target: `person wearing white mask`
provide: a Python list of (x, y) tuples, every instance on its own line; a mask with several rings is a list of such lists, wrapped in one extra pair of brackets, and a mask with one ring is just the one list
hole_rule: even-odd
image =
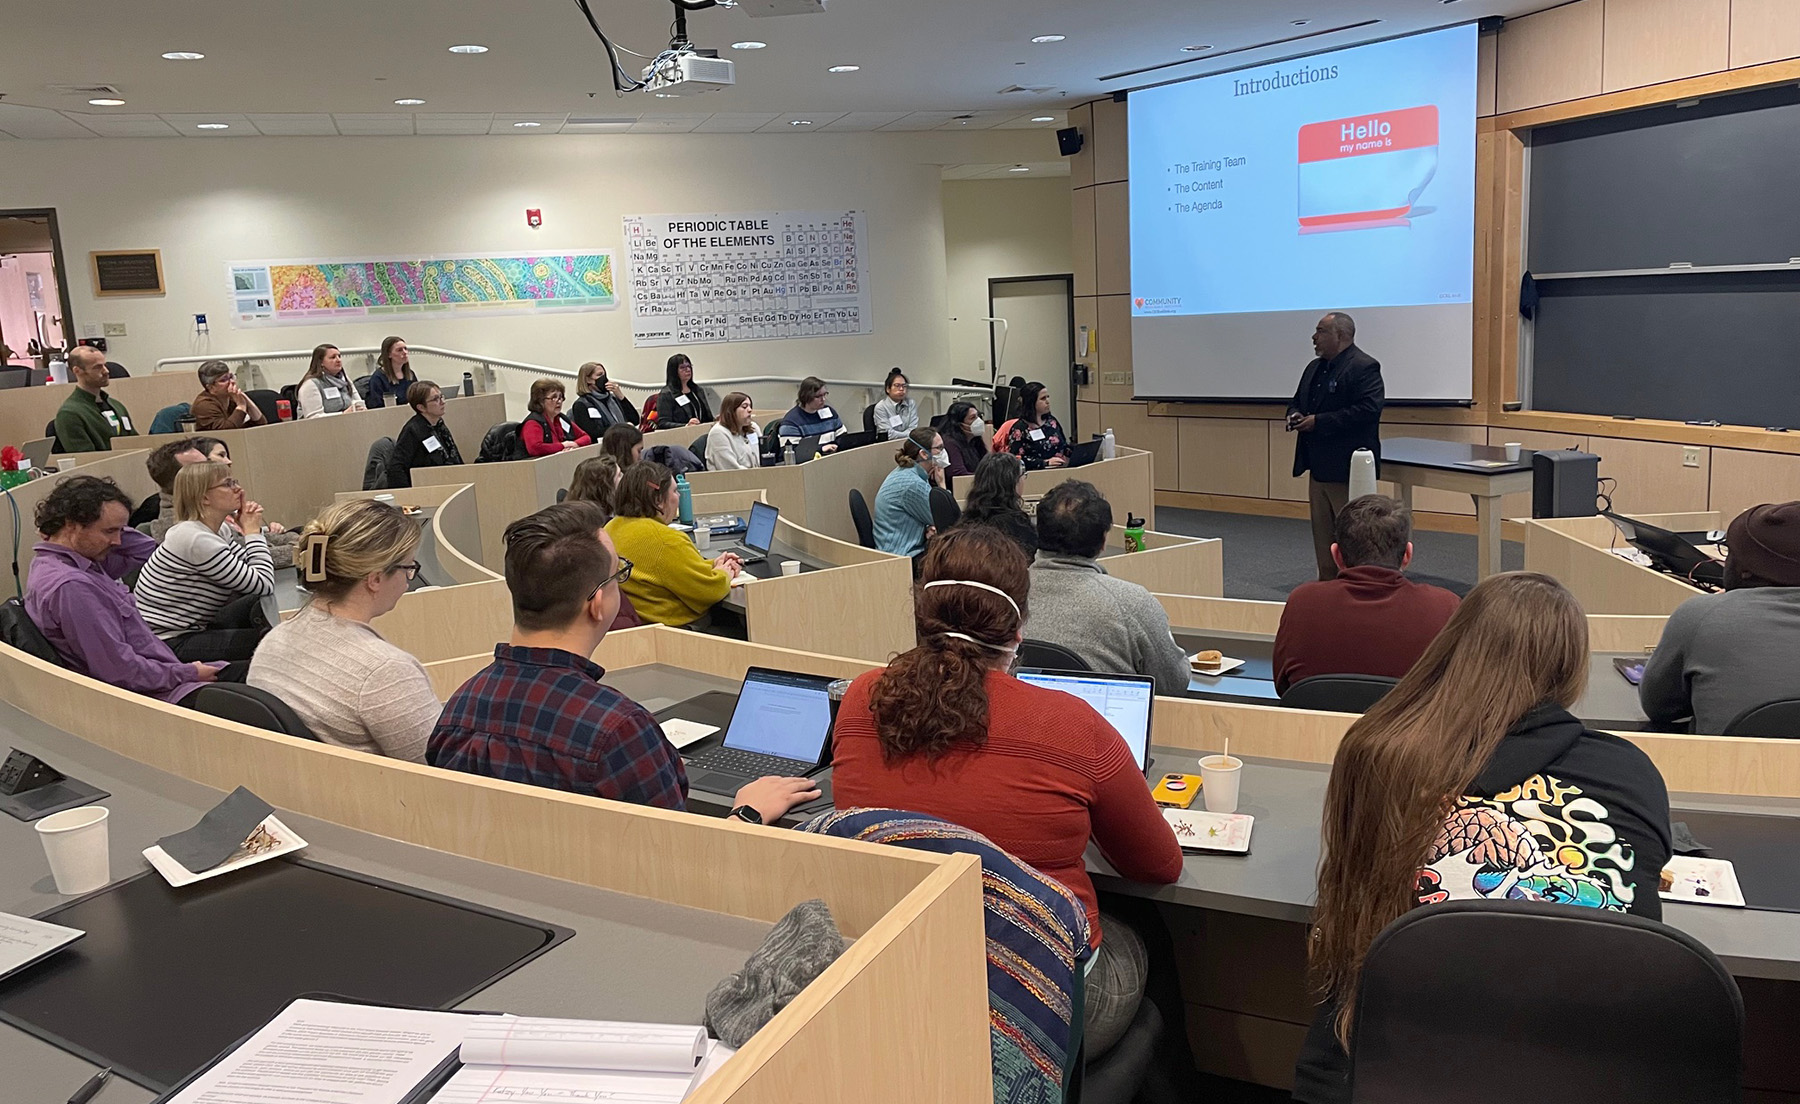
[(887, 476), (877, 493), (873, 514), (875, 544), (879, 550), (893, 554), (916, 557), (923, 553), (929, 538), (935, 534), (930, 498), (933, 487), (943, 487), (949, 460), (940, 433), (928, 427), (913, 429), (904, 439), (896, 455), (896, 469)]
[(946, 474), (951, 477), (972, 475), (978, 465), (988, 454), (987, 429), (977, 408), (968, 402), (956, 402), (950, 406), (945, 420), (943, 437), (949, 457), (949, 463)]

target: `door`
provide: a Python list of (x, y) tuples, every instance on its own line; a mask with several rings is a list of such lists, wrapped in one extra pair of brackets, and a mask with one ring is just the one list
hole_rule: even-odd
[(0, 210), (0, 343), (11, 348), (10, 365), (20, 366), (30, 363), (42, 350), (60, 350), (69, 344), (68, 301), (53, 210)]
[[(993, 324), (992, 353), (998, 382), (1004, 384), (1015, 376), (1047, 385), (1054, 414), (1063, 425), (1071, 443), (1082, 439), (1076, 416), (1073, 369), (1075, 361), (1072, 274), (989, 279), (989, 316), (1006, 320), (1006, 325)], [(996, 426), (1006, 418), (996, 416)]]

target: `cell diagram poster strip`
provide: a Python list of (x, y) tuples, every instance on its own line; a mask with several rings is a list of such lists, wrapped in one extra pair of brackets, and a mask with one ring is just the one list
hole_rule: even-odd
[(625, 216), (623, 223), (635, 347), (872, 333), (865, 215), (857, 210)]
[(356, 318), (420, 314), (453, 317), (481, 314), (605, 310), (617, 307), (613, 251), (593, 249), (562, 252), (441, 256), (418, 260), (370, 259), (241, 262), (228, 265), (234, 326), (317, 324)]

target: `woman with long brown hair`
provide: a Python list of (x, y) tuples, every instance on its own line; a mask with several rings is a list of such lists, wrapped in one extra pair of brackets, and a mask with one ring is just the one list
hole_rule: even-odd
[(752, 400), (746, 393), (733, 391), (722, 398), (718, 418), (708, 430), (705, 440), (705, 460), (709, 470), (753, 470), (760, 466), (760, 430), (752, 417)]
[(386, 405), (388, 396), (392, 396), (396, 405), (406, 401), (411, 386), (419, 380), (410, 364), (410, 350), (404, 339), (398, 336), (388, 336), (381, 344), (375, 372), (371, 375), (368, 386), (368, 399), (370, 408), (381, 408)]
[(1349, 1100), (1347, 1049), (1362, 964), (1371, 942), (1386, 925), (1416, 906), (1454, 899), (1538, 900), (1608, 909), (1660, 920), (1659, 877), (1671, 851), (1667, 790), (1657, 769), (1640, 749), (1618, 736), (1589, 730), (1567, 711), (1585, 690), (1589, 659), (1586, 616), (1573, 596), (1552, 577), (1517, 571), (1489, 577), (1469, 593), (1443, 630), (1401, 682), (1349, 729), (1338, 748), (1326, 794), (1318, 893), (1310, 955), (1314, 982), (1324, 1001), (1308, 1035), (1296, 1074), (1295, 1100), (1315, 1104)]
[(1135, 1013), (1145, 982), (1143, 946), (1134, 932), (1109, 915), (1103, 939), (1097, 896), (1082, 859), (1090, 839), (1096, 841), (1123, 877), (1161, 885), (1178, 879), (1183, 856), (1123, 738), (1104, 717), (1079, 698), (1019, 681), (1010, 675), (1028, 610), (1029, 564), (1017, 544), (996, 529), (951, 529), (931, 542), (913, 595), (918, 644), (885, 667), (858, 677), (844, 694), (834, 732), (833, 787), (836, 807), (890, 807), (931, 814), (976, 831), (1069, 888), (1085, 904), (1096, 954), (1088, 985), (1086, 1036), (1089, 1055), (1097, 1056), (1116, 1042)]
[(312, 352), (308, 368), (299, 381), (297, 391), (297, 417), (303, 419), (367, 409), (345, 370), (341, 352), (336, 345), (320, 344)]

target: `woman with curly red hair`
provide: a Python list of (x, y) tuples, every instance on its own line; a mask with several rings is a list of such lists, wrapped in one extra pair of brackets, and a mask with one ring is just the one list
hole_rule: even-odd
[(1182, 853), (1121, 735), (1096, 710), (1073, 696), (1021, 682), (1010, 675), (1025, 624), (1030, 576), (1025, 554), (1011, 538), (990, 527), (949, 530), (930, 542), (913, 595), (918, 646), (853, 682), (842, 701), (834, 733), (833, 788), (836, 807), (889, 807), (934, 815), (976, 831), (1074, 892), (1087, 909), (1096, 952), (1087, 983), (1085, 1040), (1090, 1057), (1104, 1052), (1124, 1033), (1143, 995), (1144, 947), (1135, 933), (1110, 916), (1103, 939), (1097, 897), (1082, 857), (1092, 838), (1123, 877), (1156, 884), (1174, 883), (1182, 871)]

